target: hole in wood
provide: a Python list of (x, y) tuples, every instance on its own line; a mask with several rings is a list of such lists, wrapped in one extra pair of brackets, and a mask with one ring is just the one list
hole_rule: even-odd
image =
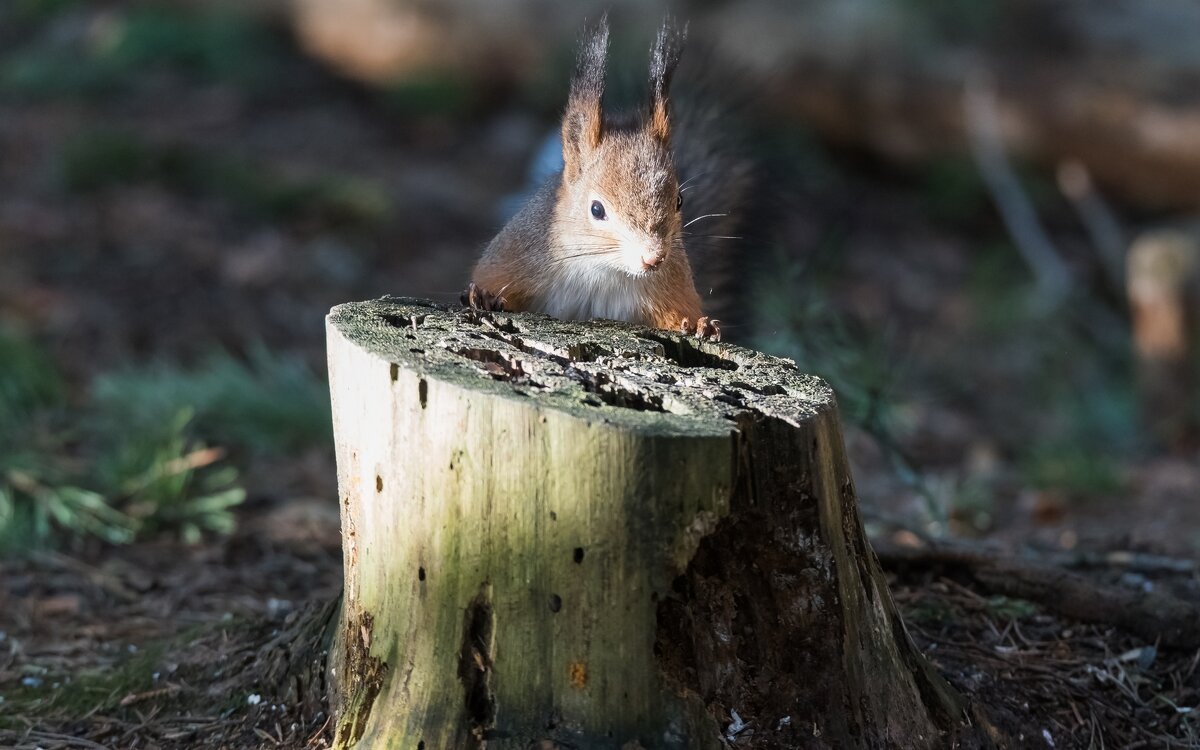
[(749, 383), (740, 381), (732, 381), (728, 384), (732, 387), (761, 395), (786, 395), (787, 391), (782, 385), (771, 383), (762, 385), (757, 387)]
[(426, 580), (426, 572), (424, 567), (419, 567), (418, 574), (418, 579), (422, 582)]
[(458, 675), (463, 684), (465, 706), (468, 717), (476, 736), (482, 736), (494, 723), (496, 712), (495, 697), (490, 685), (495, 626), (494, 611), (489, 596), (490, 587), (485, 583), (480, 592), (466, 609)]
[(603, 356), (612, 356), (613, 352), (609, 348), (595, 342), (578, 342), (571, 345), (568, 349), (568, 357), (570, 361), (577, 362), (593, 362)]
[(418, 395), (420, 404), (422, 409), (427, 408), (428, 392), (428, 383), (426, 379), (423, 378), (419, 380), (418, 387)]
[[(468, 347), (459, 347), (449, 350), (456, 354), (482, 364), (488, 375), (497, 380), (528, 382), (529, 378), (523, 367), (522, 361), (504, 352), (486, 348)], [(535, 382), (534, 385), (541, 385)]]
[(599, 342), (591, 341), (581, 341), (571, 342), (564, 348), (535, 341), (525, 340), (520, 337), (506, 334), (519, 334), (520, 330), (511, 319), (502, 322), (490, 330), (483, 330), (473, 336), (475, 338), (489, 338), (507, 343), (523, 352), (537, 356), (543, 356), (555, 361), (562, 365), (567, 365), (573, 362), (593, 362), (603, 357), (612, 357), (614, 353), (611, 348)]
[(662, 345), (665, 357), (681, 367), (694, 368), (694, 367), (719, 369), (732, 371), (740, 369), (737, 362), (705, 350), (704, 343), (691, 337), (683, 336), (678, 339), (650, 332), (634, 332), (639, 337), (657, 342)]
[(425, 744), (423, 740), (422, 740), (420, 741), (419, 741), (417, 746), (417, 750), (425, 750)]
[(425, 315), (419, 315), (409, 316), (393, 314), (383, 314), (379, 317), (387, 324), (398, 328), (408, 328), (415, 329), (423, 323), (426, 317)]
[(552, 594), (549, 603), (550, 610), (555, 613), (559, 612), (562, 607), (562, 600), (560, 596), (556, 594)]
[[(606, 404), (610, 406), (635, 409), (641, 411), (666, 412), (661, 397), (626, 388), (603, 372), (592, 372), (567, 365), (562, 373), (579, 384), (590, 395), (582, 400), (584, 404), (597, 407)], [(545, 384), (538, 381), (536, 371), (532, 374), (526, 371), (524, 361), (508, 353), (491, 349), (471, 346), (451, 349), (453, 353), (482, 364), (484, 370), (494, 379), (532, 385), (544, 389)], [(578, 362), (587, 360), (574, 358), (570, 361)], [(545, 354), (534, 351), (534, 355)], [(737, 364), (729, 363), (735, 368)]]
[(383, 481), (381, 476), (377, 475), (375, 479), (376, 492), (383, 492)]
[(398, 365), (394, 363), (390, 365), (390, 380), (395, 383), (398, 379)]
[(581, 564), (584, 558), (585, 552), (583, 547), (577, 547), (574, 549), (573, 556), (574, 562), (577, 564)]
[[(580, 384), (584, 390), (598, 398), (602, 402), (610, 406), (635, 409), (639, 411), (666, 412), (661, 396), (643, 393), (625, 388), (603, 372), (589, 372), (569, 367), (564, 373)], [(592, 398), (584, 398), (583, 403), (593, 406), (601, 405)]]

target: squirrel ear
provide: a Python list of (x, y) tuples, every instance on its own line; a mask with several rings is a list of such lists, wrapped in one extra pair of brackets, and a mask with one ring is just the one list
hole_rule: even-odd
[(653, 136), (664, 142), (670, 138), (670, 128), (668, 94), (671, 81), (680, 59), (687, 34), (686, 25), (682, 30), (675, 28), (669, 16), (664, 19), (651, 51), (649, 70), (650, 96), (650, 118), (648, 128)]
[(571, 82), (567, 108), (563, 119), (562, 132), (564, 167), (568, 176), (578, 172), (580, 158), (585, 149), (592, 149), (599, 145), (604, 129), (602, 102), (604, 92), (609, 35), (608, 20), (605, 12), (594, 27), (586, 30), (580, 40), (575, 70)]

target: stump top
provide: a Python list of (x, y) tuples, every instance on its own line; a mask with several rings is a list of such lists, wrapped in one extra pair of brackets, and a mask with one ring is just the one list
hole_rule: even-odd
[(422, 377), (516, 399), (536, 398), (540, 405), (593, 421), (667, 435), (728, 433), (740, 417), (752, 412), (798, 424), (836, 406), (832, 389), (821, 378), (801, 373), (792, 361), (727, 343), (702, 341), (690, 336), (614, 321), (565, 322), (534, 313), (493, 313), (452, 307), (414, 298), (386, 297), (376, 300), (342, 304), (331, 309), (327, 324), (349, 341), (395, 366), (418, 373)]

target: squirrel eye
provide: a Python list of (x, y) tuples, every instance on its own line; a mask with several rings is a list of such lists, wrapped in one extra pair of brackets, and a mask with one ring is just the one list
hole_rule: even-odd
[(606, 218), (605, 208), (601, 202), (597, 200), (593, 200), (590, 207), (590, 213), (595, 219), (602, 220)]
[(682, 192), (678, 192), (676, 207), (677, 212), (682, 210), (683, 200)]

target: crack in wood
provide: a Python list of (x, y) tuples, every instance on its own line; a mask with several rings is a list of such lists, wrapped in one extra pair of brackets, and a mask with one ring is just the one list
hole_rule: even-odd
[(491, 586), (485, 583), (465, 611), (462, 643), (458, 668), (458, 675), (463, 684), (465, 707), (472, 734), (482, 748), (496, 720), (496, 699), (490, 684), (494, 659), (495, 637), (495, 614), (491, 599)]

